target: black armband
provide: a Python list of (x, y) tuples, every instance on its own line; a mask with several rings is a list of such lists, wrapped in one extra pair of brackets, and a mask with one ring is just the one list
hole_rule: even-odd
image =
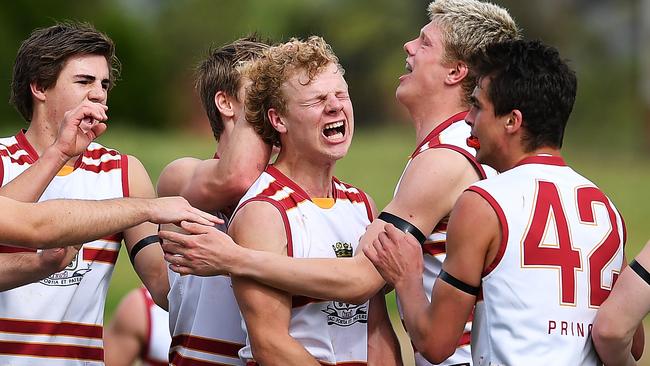
[(441, 270), (438, 278), (446, 282), (457, 289), (466, 293), (473, 296), (477, 296), (479, 294), (480, 288), (475, 286), (472, 286), (456, 278), (442, 269)]
[(136, 263), (135, 262), (135, 258), (139, 252), (140, 251), (147, 246), (151, 244), (158, 243), (160, 243), (160, 238), (156, 235), (152, 235), (142, 239), (135, 244), (131, 250), (129, 254), (130, 259), (132, 264)]
[(639, 263), (635, 260), (632, 260), (629, 266), (635, 273), (649, 285), (650, 285), (650, 273)]
[(424, 244), (426, 237), (417, 227), (405, 220), (395, 215), (385, 212), (381, 212), (377, 218), (380, 219), (395, 226), (398, 229), (406, 233), (410, 233), (417, 239), (420, 244)]

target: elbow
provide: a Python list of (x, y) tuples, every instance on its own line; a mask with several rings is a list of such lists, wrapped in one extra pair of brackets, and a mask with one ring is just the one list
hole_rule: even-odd
[(415, 335), (411, 338), (415, 349), (428, 361), (433, 364), (440, 364), (453, 355), (456, 350), (458, 343), (457, 339), (452, 340), (451, 338), (447, 339), (443, 339), (444, 337), (432, 336), (431, 334), (423, 335), (419, 336)]
[(418, 348), (418, 350), (426, 360), (433, 364), (441, 364), (451, 356), (452, 356), (455, 351), (456, 347), (455, 346), (451, 347), (428, 347), (423, 351)]
[(365, 303), (376, 294), (377, 290), (373, 288), (361, 288), (357, 289), (351, 289), (354, 291), (342, 297), (341, 301), (344, 302), (355, 305), (360, 305)]
[(592, 336), (594, 345), (598, 353), (609, 348), (608, 345), (621, 345), (631, 342), (631, 335), (610, 319), (604, 316), (597, 316), (593, 329)]
[(286, 347), (287, 342), (285, 337), (279, 337), (276, 335), (270, 335), (262, 338), (255, 339), (251, 336), (251, 350), (254, 360), (260, 365), (270, 365), (279, 364), (277, 359), (278, 351)]

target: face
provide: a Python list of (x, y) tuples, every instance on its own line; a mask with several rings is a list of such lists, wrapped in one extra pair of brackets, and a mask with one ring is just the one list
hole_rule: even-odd
[(105, 105), (107, 103), (108, 91), (110, 84), (108, 63), (104, 57), (100, 55), (77, 55), (69, 58), (60, 73), (55, 85), (44, 91), (44, 98), (48, 119), (58, 123), (62, 121), (64, 113), (75, 108), (82, 102), (87, 100)]
[(354, 124), (353, 110), (348, 90), (348, 86), (336, 64), (330, 64), (310, 82), (305, 72), (296, 73), (281, 87), (286, 100), (286, 113), (280, 116), (286, 130), (279, 129), (281, 134), (282, 150), (295, 151), (307, 158), (332, 162), (344, 157), (347, 153), (352, 139)]
[(504, 125), (504, 120), (508, 117), (499, 117), (495, 115), (493, 104), (488, 98), (487, 91), (489, 84), (489, 78), (482, 78), (479, 83), (475, 88), (470, 99), (471, 107), (469, 112), (465, 119), (472, 128), (471, 135), (468, 139), (468, 145), (477, 149), (477, 159), (480, 163), (488, 165), (500, 171), (501, 161), (503, 161), (503, 155), (506, 150), (504, 144), (506, 135)]
[(396, 96), (399, 102), (407, 107), (407, 108), (415, 103), (421, 103), (424, 101), (431, 100), (430, 97), (443, 87), (448, 70), (443, 64), (444, 49), (440, 29), (432, 22), (422, 28), (418, 37), (408, 42), (404, 45), (404, 49), (407, 55), (406, 62), (406, 73), (399, 78), (399, 84), (396, 91)]

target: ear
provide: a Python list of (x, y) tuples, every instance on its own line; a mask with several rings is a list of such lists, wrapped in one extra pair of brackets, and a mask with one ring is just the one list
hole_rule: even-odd
[(38, 100), (42, 102), (46, 100), (45, 89), (37, 84), (36, 82), (31, 82), (30, 84), (30, 88), (32, 96)]
[(506, 118), (505, 124), (506, 132), (510, 134), (514, 134), (521, 130), (523, 122), (523, 116), (520, 110), (516, 109), (506, 115), (507, 119)]
[(222, 91), (217, 91), (214, 97), (214, 102), (217, 108), (222, 115), (226, 117), (233, 117), (235, 113), (234, 112), (234, 107), (231, 98), (233, 98)]
[(456, 61), (449, 70), (446, 78), (445, 79), (445, 83), (449, 85), (454, 85), (460, 83), (468, 76), (469, 70), (467, 64), (460, 61)]
[(267, 115), (272, 126), (277, 131), (282, 134), (287, 132), (287, 127), (285, 122), (282, 117), (278, 114), (277, 110), (273, 108), (270, 108), (267, 113)]

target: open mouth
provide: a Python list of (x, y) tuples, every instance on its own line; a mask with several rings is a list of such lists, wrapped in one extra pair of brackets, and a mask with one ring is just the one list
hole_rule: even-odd
[(412, 71), (412, 66), (407, 62), (406, 61), (405, 68), (407, 72), (407, 73), (411, 73)]
[(472, 135), (466, 139), (466, 143), (468, 146), (477, 150), (480, 149), (480, 144), (479, 139), (475, 136)]
[(328, 139), (335, 140), (343, 138), (345, 135), (345, 122), (342, 120), (326, 124), (322, 132), (323, 135)]

